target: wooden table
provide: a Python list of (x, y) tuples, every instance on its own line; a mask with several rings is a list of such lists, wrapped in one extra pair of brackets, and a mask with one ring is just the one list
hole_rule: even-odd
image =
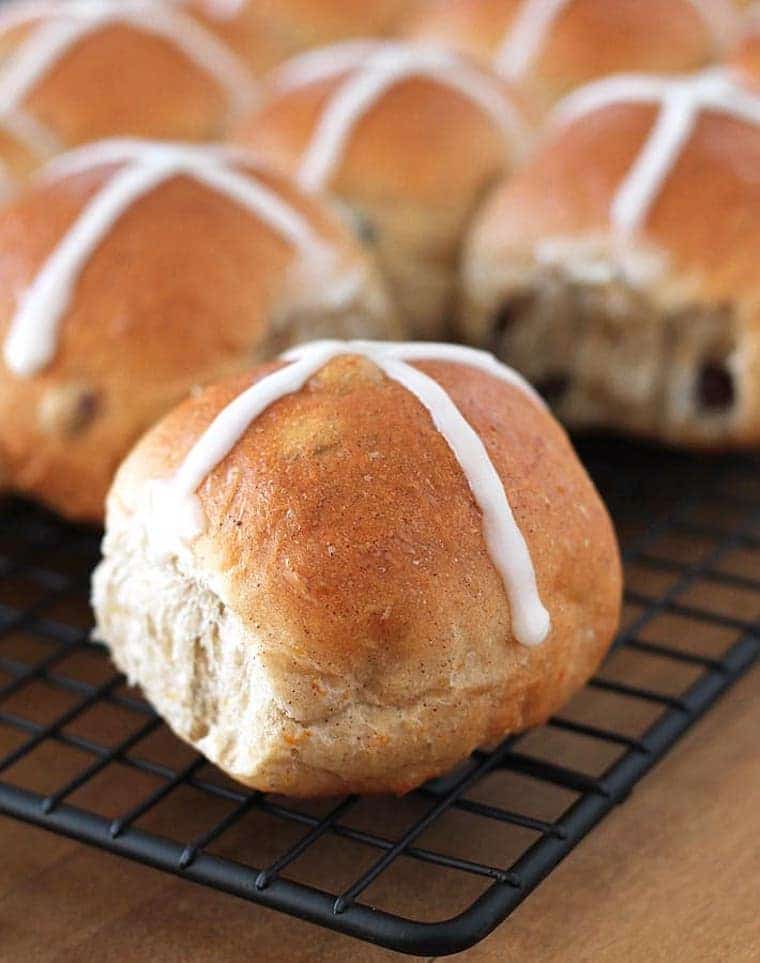
[[(708, 963), (760, 960), (760, 670), (754, 670), (705, 718), (640, 786), (633, 796), (599, 827), (498, 931), (481, 944), (458, 958), (469, 961), (556, 961)], [(249, 961), (385, 961), (402, 957), (363, 944), (5, 819), (0, 819), (0, 955), (2, 963), (40, 963), (72, 961), (182, 963)]]

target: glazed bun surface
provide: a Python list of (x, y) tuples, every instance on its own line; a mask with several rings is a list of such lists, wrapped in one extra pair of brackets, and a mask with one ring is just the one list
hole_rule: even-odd
[(289, 58), (311, 48), (354, 38), (391, 35), (404, 23), (416, 6), (417, 0), (282, 0), (184, 0), (183, 6), (219, 35), (245, 58), (257, 74), (262, 74)]
[(760, 90), (760, 6), (754, 4), (751, 8), (746, 20), (741, 37), (727, 59), (728, 66), (737, 82), (751, 86), (756, 91)]
[(306, 196), (286, 180), (231, 152), (142, 142), (104, 142), (60, 158), (43, 179), (0, 213), (0, 485), (39, 499), (70, 518), (101, 521), (106, 492), (118, 464), (139, 435), (192, 388), (275, 355), (288, 345), (316, 335), (385, 336), (401, 333), (375, 271), (338, 216), (319, 199)]
[(52, 155), (82, 143), (113, 136), (131, 136), (172, 140), (200, 141), (219, 140), (242, 111), (249, 109), (259, 91), (248, 68), (224, 43), (172, 3), (155, 0), (55, 0), (4, 5), (0, 17), (0, 156), (11, 179), (19, 180)]
[(465, 266), (466, 305), (462, 319), (463, 334), (473, 343), (487, 345), (543, 387), (563, 419), (577, 426), (606, 425), (682, 444), (718, 448), (760, 441), (759, 257), (760, 253), (760, 99), (720, 70), (680, 79), (624, 75), (581, 90), (560, 107), (552, 134), (524, 170), (489, 199), (469, 240)]
[[(272, 393), (273, 378), (290, 378), (299, 361), (273, 364), (208, 389), (179, 406), (144, 438), (121, 467), (109, 499), (104, 559), (95, 576), (93, 597), (99, 632), (117, 663), (143, 690), (176, 732), (237, 779), (262, 790), (305, 796), (350, 792), (403, 792), (456, 764), (475, 748), (547, 719), (594, 672), (615, 631), (620, 607), (620, 570), (616, 542), (606, 511), (561, 429), (527, 388), (447, 346), (363, 345), (328, 358), (298, 390)], [(528, 568), (521, 568), (519, 546), (513, 542), (501, 565), (514, 570), (503, 576), (486, 521), (483, 494), (438, 421), (448, 404), (465, 420), (511, 509), (496, 519), (505, 532), (521, 533)], [(430, 410), (399, 380), (409, 368), (448, 400)], [(249, 394), (269, 391), (270, 404), (253, 421), (239, 416)], [(185, 498), (194, 505), (193, 530), (183, 528)], [(387, 369), (384, 352), (408, 361)]]
[(682, 72), (698, 69), (717, 60), (738, 31), (739, 16), (729, 0), (670, 0), (666, 4), (658, 0), (431, 0), (412, 21), (406, 32), (415, 40), (441, 44), (475, 57), (524, 87), (544, 109), (574, 88), (602, 76), (623, 71)]
[(453, 54), (401, 44), (360, 42), (325, 48), (292, 60), (272, 76), (271, 95), (238, 131), (235, 138), (298, 180), (304, 188), (328, 190), (345, 205), (365, 243), (375, 252), (399, 307), (417, 336), (440, 338), (451, 315), (456, 292), (456, 270), (463, 233), (485, 191), (515, 166), (530, 142), (531, 130), (524, 109), (500, 78)]

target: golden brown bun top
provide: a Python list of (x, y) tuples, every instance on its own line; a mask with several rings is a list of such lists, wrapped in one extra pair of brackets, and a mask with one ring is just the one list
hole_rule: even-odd
[[(752, 304), (760, 292), (760, 275), (757, 269), (760, 235), (760, 125), (704, 109), (658, 194), (642, 227), (624, 244), (665, 253), (667, 274), (694, 286), (706, 298), (735, 300), (744, 296)], [(482, 211), (471, 240), (471, 255), (507, 264), (508, 258), (528, 254), (542, 241), (612, 237), (611, 205), (651, 134), (660, 108), (652, 103), (614, 103), (551, 130), (541, 148), (520, 173), (494, 192)]]
[[(545, 643), (531, 650), (514, 641), (506, 592), (486, 547), (481, 516), (460, 465), (420, 402), (366, 359), (348, 355), (329, 362), (301, 391), (284, 397), (265, 411), (197, 489), (206, 519), (205, 533), (192, 544), (193, 575), (210, 583), (236, 615), (277, 656), (302, 664), (306, 675), (355, 680), (388, 701), (387, 685), (402, 663), (408, 666), (410, 701), (425, 687), (425, 666), (467, 652), (467, 639), (498, 640), (517, 673), (552, 667), (536, 674), (535, 703), (554, 697), (546, 678), (580, 678), (595, 666), (615, 627), (620, 596), (620, 569), (615, 537), (604, 507), (564, 433), (549, 413), (520, 389), (464, 364), (445, 362), (414, 363), (443, 387), (482, 440), (502, 481), (533, 560), (540, 595), (552, 618), (552, 629)], [(271, 365), (209, 389), (180, 406), (147, 435), (122, 466), (109, 499), (109, 520), (116, 528), (142, 501), (145, 481), (170, 475), (215, 416), (247, 387), (274, 369)], [(579, 633), (579, 607), (584, 609), (582, 637)]]
[[(489, 71), (452, 54), (451, 73), (462, 67), (476, 77), (515, 120), (515, 133), (506, 134), (482, 106), (435, 77), (412, 73), (392, 84), (363, 111), (351, 128), (330, 179), (323, 185), (342, 197), (367, 201), (371, 206), (402, 201), (424, 205), (438, 203), (456, 206), (473, 197), (487, 182), (511, 169), (527, 147), (531, 126), (523, 103), (507, 85)], [(291, 175), (298, 175), (305, 155), (328, 108), (344, 86), (362, 76), (365, 63), (375, 52), (408, 53), (415, 49), (406, 45), (386, 44), (344, 45), (313, 52), (305, 58), (319, 57), (328, 62), (356, 49), (355, 65), (325, 78), (302, 82), (290, 81), (288, 73), (302, 63), (296, 58), (272, 76), (271, 96), (237, 130), (235, 138)]]
[(256, 73), (263, 73), (290, 57), (309, 48), (357, 37), (390, 35), (406, 20), (417, 5), (417, 0), (309, 0), (188, 0), (185, 6), (247, 58)]
[[(292, 244), (241, 204), (186, 176), (174, 176), (134, 202), (103, 237), (76, 281), (72, 298), (58, 325), (57, 345), (52, 361), (32, 376), (18, 377), (0, 360), (0, 465), (14, 488), (37, 494), (68, 514), (98, 519), (113, 471), (137, 436), (194, 386), (277, 354), (297, 336), (297, 323), (316, 323), (315, 311), (326, 315), (333, 281), (348, 275), (358, 278), (358, 307), (385, 337), (400, 334), (385, 303), (372, 266), (338, 216), (316, 197), (307, 197), (284, 178), (254, 164), (240, 164), (236, 169), (248, 171), (300, 215), (325, 243), (326, 262), (304, 255), (301, 267)], [(0, 213), (0, 343), (4, 343), (20, 300), (85, 206), (108, 184), (123, 165), (100, 164), (76, 174), (38, 181)], [(49, 400), (70, 388), (87, 408), (85, 426), (77, 425), (77, 411), (71, 412), (72, 424), (59, 424)], [(56, 488), (67, 464), (79, 482), (56, 497)], [(374, 317), (366, 305), (374, 298)]]
[[(200, 141), (220, 139), (235, 115), (251, 103), (257, 91), (252, 76), (242, 61), (220, 41), (176, 6), (155, 0), (111, 0), (107, 3), (54, 1), (7, 4), (0, 14), (0, 90), (3, 111), (12, 118), (20, 110), (42, 129), (28, 140), (14, 136), (6, 124), (0, 147), (1, 155), (20, 176), (54, 152), (85, 142), (116, 135), (175, 140)], [(50, 60), (15, 105), (7, 100), (19, 64), (29, 59), (33, 65), (45, 62), (39, 31), (50, 30), (55, 41), (74, 25), (93, 24), (106, 10), (110, 13), (103, 25), (89, 29)], [(229, 82), (207, 67), (208, 58), (197, 59), (187, 53), (187, 44), (213, 47), (212, 59), (223, 58), (228, 64)], [(25, 148), (30, 157), (20, 159), (3, 146), (6, 139), (21, 141), (14, 150)]]
[[(263, 219), (230, 198), (185, 175), (175, 175), (132, 203), (98, 244), (77, 280), (74, 297), (60, 324), (58, 350), (44, 374), (50, 377), (87, 359), (96, 370), (113, 366), (147, 372), (158, 366), (167, 378), (191, 370), (203, 370), (203, 359), (223, 345), (228, 350), (256, 352), (259, 346), (252, 337), (251, 318), (260, 318), (260, 334), (266, 334), (264, 319), (273, 312), (280, 286), (294, 259), (294, 247)], [(87, 204), (111, 182), (126, 163), (97, 163), (83, 171), (60, 177), (40, 178), (0, 213), (0, 341), (4, 338), (18, 302)], [(248, 173), (302, 216), (346, 264), (362, 263), (364, 257), (337, 215), (317, 197), (308, 197), (286, 178), (258, 164), (238, 161), (230, 167)], [(135, 347), (126, 355), (113, 353), (114, 336)], [(266, 265), (267, 270), (252, 270), (250, 265)], [(177, 338), (167, 337), (167, 330), (176, 329)], [(187, 323), (189, 314), (200, 323)], [(104, 331), (102, 319), (111, 319)]]
[[(545, 108), (575, 87), (603, 75), (623, 71), (682, 72), (696, 69), (715, 60), (736, 28), (736, 15), (729, 0), (705, 0), (699, 5), (690, 0), (568, 0), (548, 30), (535, 58), (523, 73), (523, 84)], [(431, 0), (411, 23), (408, 33), (416, 39), (444, 44), (489, 62), (497, 57), (527, 0)]]
[(760, 6), (756, 6), (748, 18), (746, 29), (741, 39), (729, 56), (727, 61), (730, 69), (738, 81), (746, 84), (757, 90), (760, 86)]

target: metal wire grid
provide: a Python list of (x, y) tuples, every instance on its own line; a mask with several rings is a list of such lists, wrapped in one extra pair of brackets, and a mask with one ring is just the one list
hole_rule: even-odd
[[(369, 829), (350, 824), (359, 799), (349, 796), (316, 813), (307, 806), (253, 792), (216, 778), (204, 759), (190, 755), (182, 764), (166, 765), (140, 750), (163, 725), (139, 695), (125, 689), (123, 677), (110, 670), (98, 681), (86, 681), (66, 666), (77, 653), (97, 654), (108, 665), (102, 650), (90, 641), (87, 620), (67, 617), (65, 603), (86, 598), (89, 571), (97, 556), (98, 536), (88, 530), (68, 527), (26, 504), (11, 501), (0, 506), (0, 631), (0, 734), (10, 735), (12, 745), (0, 760), (0, 812), (368, 941), (412, 954), (439, 955), (460, 951), (482, 939), (512, 911), (606, 813), (626, 798), (635, 784), (760, 654), (756, 614), (760, 615), (760, 579), (726, 570), (721, 562), (736, 549), (760, 550), (760, 489), (752, 490), (757, 461), (704, 462), (603, 444), (586, 454), (629, 539), (625, 556), (629, 572), (646, 570), (668, 579), (667, 589), (653, 594), (629, 588), (627, 600), (634, 613), (616, 643), (630, 657), (659, 659), (693, 668), (697, 676), (678, 693), (601, 674), (588, 685), (613, 699), (657, 707), (656, 717), (639, 736), (561, 715), (545, 728), (615, 748), (615, 757), (600, 775), (524, 750), (522, 736), (508, 740), (492, 753), (480, 752), (454, 774), (430, 783), (416, 793), (422, 813), (396, 835), (382, 825)], [(413, 919), (372, 906), (365, 896), (391, 868), (410, 859), (433, 872), (444, 870), (483, 881), (482, 892), (456, 916), (443, 922)], [(483, 837), (503, 825), (529, 830), (532, 840), (507, 866), (496, 865), (422, 844), (427, 831), (452, 811), (476, 818)], [(253, 866), (209, 850), (254, 812), (298, 828), (298, 836), (274, 857)], [(574, 800), (556, 818), (546, 819), (522, 809), (520, 795), (498, 806), (472, 798), (474, 789), (497, 772), (518, 773), (540, 783), (570, 791)], [(143, 818), (187, 787), (227, 804), (225, 814), (188, 839), (140, 829)], [(291, 878), (290, 871), (309, 850), (343, 839), (375, 854), (348, 885), (315, 887)], [(90, 762), (46, 792), (25, 788), (13, 774), (34, 752), (50, 744), (83, 752)], [(157, 784), (113, 818), (71, 803), (78, 791), (115, 769), (125, 791), (137, 772), (149, 775)], [(114, 706), (134, 719), (134, 726), (113, 743), (75, 733), (70, 727), (96, 706)], [(73, 699), (63, 711), (44, 720), (7, 707), (29, 687), (40, 683)], [(756, 594), (757, 612), (747, 617), (694, 603), (692, 596), (703, 584)], [(707, 655), (689, 648), (690, 630), (708, 625), (729, 633), (721, 651)], [(677, 638), (646, 638), (646, 629), (665, 613), (680, 619), (685, 631)], [(20, 633), (40, 648), (39, 659), (5, 655), (4, 643)], [(686, 552), (673, 558), (666, 545), (675, 536), (687, 541)], [(27, 589), (20, 599), (13, 593), (20, 582)]]

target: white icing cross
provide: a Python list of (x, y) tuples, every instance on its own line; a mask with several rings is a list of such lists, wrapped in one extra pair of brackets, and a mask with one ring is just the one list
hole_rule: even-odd
[(496, 54), (495, 65), (504, 75), (513, 80), (521, 79), (533, 64), (540, 53), (556, 20), (572, 0), (523, 0)]
[[(574, 0), (523, 0), (495, 54), (495, 64), (498, 70), (511, 80), (519, 80), (530, 70), (543, 49), (554, 25), (564, 11)], [(716, 41), (722, 44), (729, 41), (736, 25), (728, 7), (723, 12), (713, 0), (689, 0), (713, 34)], [(600, 0), (604, 4), (610, 0)]]
[(18, 376), (31, 376), (46, 366), (55, 355), (60, 321), (68, 307), (79, 276), (99, 244), (129, 207), (160, 184), (180, 175), (187, 176), (233, 201), (267, 224), (302, 254), (324, 255), (325, 245), (302, 215), (270, 189), (258, 182), (250, 171), (238, 171), (233, 165), (245, 155), (240, 151), (131, 140), (102, 141), (66, 154), (51, 163), (47, 169), (47, 178), (66, 176), (104, 164), (122, 165), (99, 191), (90, 199), (44, 264), (21, 300), (6, 337), (3, 352), (6, 366)]
[(299, 390), (334, 357), (357, 354), (376, 364), (388, 378), (399, 383), (420, 401), (459, 462), (482, 516), (484, 535), (489, 554), (504, 583), (511, 609), (514, 635), (525, 646), (536, 646), (546, 638), (551, 626), (550, 618), (538, 595), (535, 573), (527, 545), (515, 520), (501, 480), (482, 441), (438, 382), (407, 362), (426, 360), (449, 361), (475, 367), (528, 393), (539, 404), (543, 404), (527, 382), (488, 353), (454, 345), (423, 343), (397, 343), (321, 340), (289, 350), (281, 358), (289, 364), (261, 379), (227, 405), (198, 439), (174, 475), (168, 479), (149, 483), (151, 496), (157, 498), (155, 528), (169, 527), (167, 539), (191, 540), (203, 532), (203, 513), (196, 492), (206, 477), (231, 452), (253, 422), (274, 402)]
[(733, 82), (724, 70), (712, 69), (687, 77), (663, 77), (643, 74), (617, 75), (582, 88), (564, 100), (555, 111), (554, 121), (559, 124), (568, 124), (589, 113), (618, 103), (654, 103), (660, 105), (660, 112), (643, 147), (613, 199), (610, 215), (613, 226), (625, 235), (634, 232), (643, 226), (651, 209), (690, 138), (703, 111), (720, 113), (754, 125), (760, 125), (760, 97)]
[(287, 89), (336, 76), (348, 71), (349, 75), (328, 100), (300, 164), (298, 180), (306, 189), (318, 190), (327, 184), (342, 156), (355, 125), (390, 89), (414, 75), (429, 78), (469, 99), (489, 117), (503, 135), (512, 152), (517, 152), (528, 141), (528, 133), (519, 111), (509, 100), (498, 82), (484, 71), (449, 52), (430, 47), (378, 42), (356, 42), (329, 46), (295, 58), (275, 73), (275, 86)]
[(177, 10), (142, 0), (70, 0), (57, 3), (23, 3), (0, 14), (0, 28), (6, 31), (40, 20), (25, 39), (5, 58), (0, 67), (0, 123), (34, 154), (43, 156), (58, 148), (53, 134), (24, 111), (23, 102), (36, 85), (55, 67), (66, 53), (88, 36), (114, 24), (128, 25), (138, 31), (157, 36), (169, 42), (218, 83), (229, 95), (232, 114), (239, 114), (252, 103), (254, 92), (253, 79), (248, 70), (226, 46), (192, 18)]

